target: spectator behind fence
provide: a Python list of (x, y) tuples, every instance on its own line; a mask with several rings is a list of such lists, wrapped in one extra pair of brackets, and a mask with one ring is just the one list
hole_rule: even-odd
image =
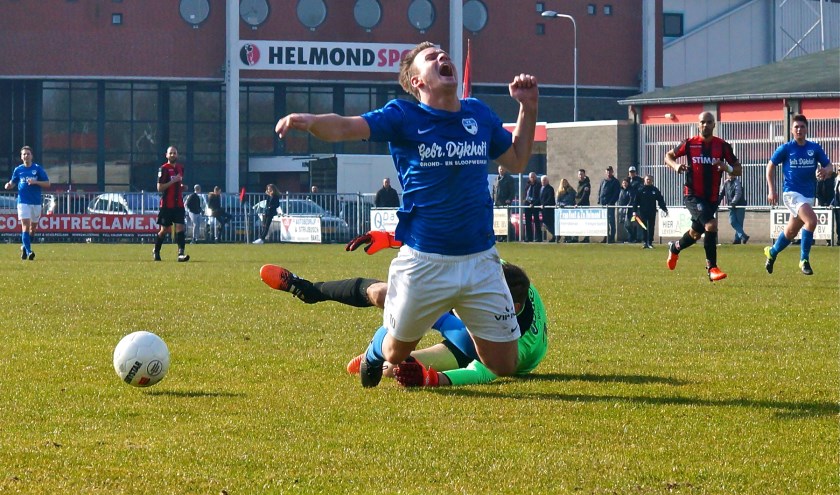
[(274, 184), (267, 184), (265, 192), (267, 196), (265, 208), (263, 212), (261, 233), (258, 238), (253, 241), (253, 244), (263, 244), (267, 238), (273, 219), (276, 215), (280, 204), (280, 196), (279, 192)]
[[(513, 203), (516, 197), (516, 189), (517, 185), (513, 178), (509, 175), (503, 166), (498, 166), (498, 174), (493, 186), (493, 196), (494, 206), (499, 208), (506, 207), (510, 207)], [(508, 225), (507, 240), (514, 240), (515, 234), (513, 227), (510, 221), (510, 211), (506, 215)]]
[(390, 179), (387, 177), (382, 180), (382, 187), (376, 192), (374, 203), (375, 207), (380, 208), (400, 208), (400, 200), (397, 191), (391, 186)]
[(744, 231), (743, 227), (746, 211), (744, 207), (747, 203), (743, 186), (739, 176), (734, 176), (730, 174), (724, 183), (722, 196), (723, 195), (729, 208), (729, 222), (735, 233), (733, 244), (746, 244), (750, 237)]
[[(578, 184), (575, 201), (575, 205), (579, 207), (590, 206), (590, 201), (591, 185), (590, 180), (586, 175), (585, 169), (579, 169), (578, 174)], [(589, 235), (580, 242), (588, 243), (590, 240)]]
[(192, 230), (192, 235), (191, 244), (195, 244), (200, 237), (200, 232), (203, 221), (201, 217), (202, 213), (200, 193), (201, 193), (201, 189), (200, 185), (196, 184), (192, 193), (187, 198), (185, 205), (191, 222)]
[(219, 242), (220, 238), (220, 232), (232, 217), (222, 206), (222, 201), (221, 190), (219, 186), (215, 186), (212, 193), (208, 194), (207, 203), (210, 214), (209, 224), (213, 233), (213, 242)]
[[(555, 235), (554, 224), (555, 226), (554, 203), (555, 193), (554, 188), (550, 185), (548, 176), (544, 175), (541, 178), (540, 201), (542, 208), (542, 225), (546, 231), (546, 240), (550, 242), (554, 239)], [(540, 234), (542, 234), (542, 229), (540, 229)]]
[[(834, 225), (834, 246), (840, 246), (840, 180), (835, 180), (835, 184), (833, 198), (831, 204), (833, 209)], [(840, 164), (838, 164), (835, 173), (836, 176), (839, 169), (840, 171)]]
[(625, 234), (625, 243), (629, 242), (631, 243), (635, 242), (636, 236), (636, 229), (639, 226), (632, 220), (633, 212), (633, 207), (635, 200), (636, 193), (629, 185), (629, 177), (621, 180), (621, 187), (617, 203), (618, 207), (618, 223), (623, 227)]
[(605, 177), (602, 181), (599, 188), (599, 204), (603, 206), (607, 207), (607, 224), (608, 228), (607, 236), (601, 243), (614, 243), (616, 236), (616, 216), (615, 208), (609, 208), (615, 205), (618, 199), (620, 189), (620, 185), (618, 181), (614, 176), (614, 171), (612, 166), (608, 166), (605, 170)]
[[(638, 175), (636, 166), (630, 166), (628, 170), (628, 174), (629, 186), (634, 197), (643, 188), (643, 179)], [(633, 228), (635, 233), (634, 242), (639, 243), (644, 242), (644, 231), (637, 225)]]
[(574, 206), (575, 202), (576, 191), (570, 184), (568, 180), (564, 178), (565, 179), (561, 179), (560, 187), (557, 193), (556, 205), (560, 207)]
[(534, 241), (538, 242), (542, 242), (542, 236), (539, 217), (540, 212), (537, 207), (540, 206), (540, 196), (541, 184), (534, 172), (529, 173), (525, 196), (525, 220), (524, 224), (526, 231), (525, 241), (530, 242)]
[(653, 249), (653, 240), (656, 221), (657, 204), (663, 212), (663, 216), (668, 216), (668, 211), (663, 196), (658, 188), (653, 185), (653, 177), (647, 174), (644, 179), (644, 186), (636, 195), (634, 203), (634, 213), (643, 223), (646, 228), (643, 228), (645, 235), (643, 249)]
[[(837, 174), (832, 168), (830, 175), (828, 175), (822, 178), (818, 178), (816, 189), (816, 202), (818, 206), (825, 207), (830, 207), (833, 200)], [(829, 238), (827, 241), (827, 245), (832, 245), (832, 240)], [(829, 237), (832, 235), (829, 232)]]

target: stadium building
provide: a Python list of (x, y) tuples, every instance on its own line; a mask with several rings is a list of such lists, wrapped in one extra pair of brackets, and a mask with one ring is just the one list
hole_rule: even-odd
[[(0, 174), (10, 175), (23, 144), (34, 146), (37, 161), (46, 167), (56, 190), (119, 191), (153, 189), (157, 169), (168, 145), (178, 146), (188, 171), (184, 181), (236, 191), (242, 186), (258, 192), (270, 181), (284, 191), (305, 191), (314, 183), (324, 192), (336, 192), (336, 157), (348, 155), (388, 155), (385, 145), (364, 142), (328, 144), (300, 134), (279, 141), (272, 131), (277, 118), (291, 112), (359, 114), (395, 98), (408, 98), (396, 83), (399, 54), (420, 41), (431, 40), (449, 51), (460, 68), (469, 56), (472, 94), (488, 102), (506, 122), (515, 121), (517, 108), (506, 92), (513, 75), (525, 71), (537, 75), (541, 85), (541, 121), (625, 119), (626, 111), (617, 101), (661, 85), (661, 37), (656, 35), (662, 0), (612, 0), (608, 3), (514, 2), (505, 0), (409, 0), (400, 3), (377, 0), (230, 0), (226, 2), (203, 0), (82, 0), (4, 1), (0, 18), (0, 150)], [(530, 164), (533, 170), (545, 171), (544, 144)], [(325, 172), (313, 178), (309, 165), (317, 159)], [(540, 16), (552, 8), (569, 18)], [(227, 100), (228, 88), (234, 88), (240, 97)], [(376, 177), (367, 192), (377, 190), (381, 177)]]

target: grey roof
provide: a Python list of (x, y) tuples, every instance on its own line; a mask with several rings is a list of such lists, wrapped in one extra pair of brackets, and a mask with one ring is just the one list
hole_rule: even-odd
[(633, 96), (618, 102), (624, 105), (636, 105), (674, 103), (709, 102), (743, 100), (762, 100), (786, 98), (840, 98), (840, 48), (837, 48), (719, 76), (674, 87), (657, 90)]

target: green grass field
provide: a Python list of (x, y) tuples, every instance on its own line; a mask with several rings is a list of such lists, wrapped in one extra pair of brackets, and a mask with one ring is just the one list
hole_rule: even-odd
[[(189, 245), (190, 263), (176, 264), (174, 245), (164, 246), (162, 263), (152, 263), (149, 245), (45, 244), (36, 246), (36, 262), (20, 261), (17, 243), (1, 245), (3, 344), (0, 348), (0, 493), (152, 493), (569, 494), (825, 494), (838, 492), (840, 357), (840, 249), (815, 246), (811, 259), (816, 275), (807, 278), (798, 272), (796, 245), (781, 254), (772, 277), (764, 272), (761, 245), (720, 247), (719, 262), (730, 278), (714, 285), (706, 280), (701, 245), (684, 252), (674, 273), (665, 269), (665, 247), (649, 250), (619, 245), (499, 245), (501, 255), (527, 269), (547, 304), (551, 348), (544, 362), (529, 379), (501, 379), (486, 386), (406, 391), (387, 379), (376, 389), (365, 389), (343, 369), (348, 360), (363, 350), (382, 316), (374, 309), (352, 309), (329, 302), (310, 306), (262, 284), (257, 271), (263, 263), (279, 263), (314, 281), (355, 276), (385, 277), (390, 256), (346, 253), (340, 245)], [(160, 334), (169, 345), (172, 361), (168, 376), (155, 387), (140, 390), (121, 383), (112, 367), (112, 350), (123, 335), (141, 328)]]

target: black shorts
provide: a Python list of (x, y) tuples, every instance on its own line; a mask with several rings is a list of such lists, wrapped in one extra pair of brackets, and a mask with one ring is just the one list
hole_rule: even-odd
[(185, 208), (161, 208), (157, 218), (157, 223), (163, 227), (169, 227), (174, 224), (185, 224)]
[(705, 224), (714, 219), (719, 205), (695, 196), (684, 196), (684, 204), (691, 216), (692, 224), (692, 229), (696, 232), (702, 233), (705, 229)]

